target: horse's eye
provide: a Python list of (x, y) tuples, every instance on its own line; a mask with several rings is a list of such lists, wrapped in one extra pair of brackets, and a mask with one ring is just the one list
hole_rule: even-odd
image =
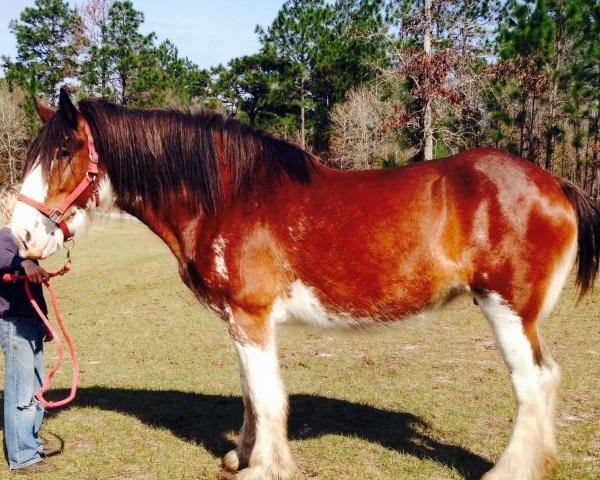
[(69, 160), (71, 156), (71, 154), (68, 150), (62, 149), (60, 152), (60, 159), (63, 160)]

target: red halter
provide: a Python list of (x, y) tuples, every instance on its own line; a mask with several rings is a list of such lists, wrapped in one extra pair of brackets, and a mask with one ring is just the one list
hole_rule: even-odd
[(18, 200), (31, 206), (47, 217), (60, 228), (64, 235), (64, 241), (70, 239), (73, 235), (69, 229), (64, 219), (64, 215), (85, 190), (92, 185), (96, 208), (99, 206), (99, 194), (96, 185), (96, 180), (98, 173), (98, 155), (94, 145), (94, 141), (88, 124), (83, 118), (83, 124), (88, 144), (89, 157), (86, 175), (73, 191), (61, 204), (56, 207), (52, 208), (29, 197), (19, 193), (17, 198)]

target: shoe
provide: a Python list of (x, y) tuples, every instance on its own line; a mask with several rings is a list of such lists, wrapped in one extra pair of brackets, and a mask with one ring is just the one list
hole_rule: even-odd
[(59, 447), (46, 447), (45, 445), (39, 455), (43, 458), (51, 457), (56, 455), (62, 452), (62, 449)]
[(40, 473), (47, 473), (55, 470), (55, 468), (53, 464), (45, 460), (40, 461), (22, 468), (12, 470), (12, 472), (18, 475), (28, 475)]

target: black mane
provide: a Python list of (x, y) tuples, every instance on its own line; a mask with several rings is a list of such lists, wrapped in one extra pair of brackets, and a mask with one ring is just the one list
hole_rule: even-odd
[[(79, 102), (79, 110), (90, 126), (101, 163), (105, 163), (119, 205), (129, 205), (140, 199), (159, 209), (164, 199), (173, 194), (181, 195), (185, 190), (206, 213), (214, 213), (222, 197), (219, 161), (219, 154), (229, 162), (231, 193), (235, 194), (252, 183), (253, 174), (262, 166), (269, 180), (280, 178), (285, 172), (291, 179), (305, 184), (310, 182), (314, 167), (311, 155), (294, 145), (243, 125), (239, 122), (214, 113), (191, 114), (172, 110), (152, 110), (130, 109), (99, 99), (88, 99)], [(73, 132), (66, 117), (60, 109), (46, 123), (31, 147), (25, 167), (27, 171), (34, 166), (38, 157), (44, 172), (49, 172), (52, 159), (57, 147), (72, 151), (77, 147)], [(215, 144), (215, 132), (221, 132), (222, 152)]]

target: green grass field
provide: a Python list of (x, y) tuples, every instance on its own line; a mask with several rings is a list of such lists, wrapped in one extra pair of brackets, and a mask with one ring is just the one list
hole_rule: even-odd
[[(48, 415), (42, 431), (49, 445), (63, 444), (64, 451), (53, 459), (57, 472), (36, 478), (94, 480), (214, 479), (219, 473), (220, 457), (231, 448), (243, 417), (237, 360), (224, 323), (200, 307), (178, 278), (176, 262), (164, 245), (142, 225), (126, 221), (97, 220), (88, 237), (75, 245), (73, 272), (53, 282), (59, 296), (62, 310), (77, 347), (82, 372), (78, 395), (71, 407)], [(362, 334), (283, 326), (279, 335), (280, 361), (291, 404), (290, 428), (291, 448), (302, 473), (298, 478), (323, 480), (402, 479), (477, 479), (498, 458), (511, 433), (514, 403), (508, 376), (485, 320), (469, 298), (461, 298), (424, 326)], [(564, 370), (558, 416), (558, 438), (562, 464), (554, 479), (600, 479), (600, 287), (576, 306), (574, 288), (570, 283), (555, 313), (540, 327), (547, 344)], [(58, 395), (65, 395), (70, 379), (70, 363), (66, 362), (55, 382)], [(56, 257), (43, 264), (48, 270), (57, 268), (63, 258)], [(47, 364), (54, 362), (55, 348), (49, 345), (46, 351)]]

